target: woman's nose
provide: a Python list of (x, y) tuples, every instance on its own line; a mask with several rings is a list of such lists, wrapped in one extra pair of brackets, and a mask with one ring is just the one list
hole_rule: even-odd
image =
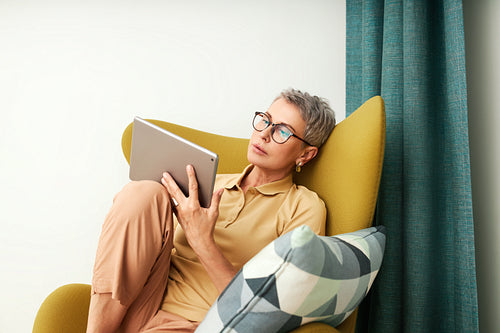
[(269, 126), (263, 130), (264, 131), (259, 132), (262, 139), (263, 139), (267, 142), (269, 142), (271, 140), (272, 130), (273, 126), (271, 125)]

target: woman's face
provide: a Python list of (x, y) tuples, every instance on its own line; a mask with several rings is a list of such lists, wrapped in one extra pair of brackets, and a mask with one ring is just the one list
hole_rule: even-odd
[[(280, 175), (285, 176), (292, 171), (298, 161), (301, 161), (301, 157), (305, 151), (315, 147), (305, 147), (302, 141), (294, 137), (290, 137), (285, 143), (281, 144), (276, 143), (271, 137), (271, 125), (261, 132), (254, 130), (252, 134), (248, 148), (247, 157), (250, 163), (263, 170), (273, 175)], [(297, 135), (302, 138), (305, 130), (306, 125), (297, 107), (281, 98), (274, 102), (266, 112), (270, 118), (271, 122), (277, 124), (282, 123), (287, 125)]]

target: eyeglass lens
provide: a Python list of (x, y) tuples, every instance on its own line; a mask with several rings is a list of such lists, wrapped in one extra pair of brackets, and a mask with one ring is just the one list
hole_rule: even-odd
[(271, 131), (271, 135), (274, 141), (278, 143), (283, 143), (287, 141), (293, 134), (285, 125), (281, 124), (272, 124), (269, 118), (263, 113), (256, 113), (253, 121), (253, 125), (254, 129), (258, 131), (262, 131), (271, 125), (273, 126)]

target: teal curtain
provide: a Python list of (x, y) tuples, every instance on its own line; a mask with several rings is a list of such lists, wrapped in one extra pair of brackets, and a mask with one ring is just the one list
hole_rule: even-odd
[(370, 294), (361, 307), (357, 326), (358, 332), (478, 332), (478, 315), (469, 154), (463, 18), (462, 2), (455, 0), (347, 0), (346, 77), (346, 105), (347, 115), (372, 96), (381, 95), (385, 100), (387, 121), (385, 159), (375, 223), (387, 226), (387, 244), (383, 265)]

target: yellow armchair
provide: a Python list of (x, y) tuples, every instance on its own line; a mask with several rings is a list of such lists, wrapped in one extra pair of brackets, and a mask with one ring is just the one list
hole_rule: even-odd
[[(348, 117), (337, 125), (326, 143), (320, 150), (320, 154), (296, 176), (296, 182), (314, 190), (325, 202), (328, 210), (327, 217), (327, 236), (351, 232), (371, 226), (376, 204), (382, 167), (385, 143), (385, 112), (383, 100), (380, 96), (375, 96), (367, 101)], [(90, 285), (70, 284), (59, 288), (46, 298), (36, 316), (33, 329), (33, 333), (85, 332), (90, 298)], [(220, 158), (218, 173), (239, 173), (247, 165), (246, 154), (248, 140), (217, 135), (157, 120), (151, 120), (156, 124), (218, 153)], [(323, 323), (310, 323), (292, 331), (296, 333), (335, 333), (354, 333), (357, 313), (356, 311), (335, 329)], [(124, 131), (122, 139), (122, 147), (125, 157), (129, 162), (132, 127), (131, 123)]]

